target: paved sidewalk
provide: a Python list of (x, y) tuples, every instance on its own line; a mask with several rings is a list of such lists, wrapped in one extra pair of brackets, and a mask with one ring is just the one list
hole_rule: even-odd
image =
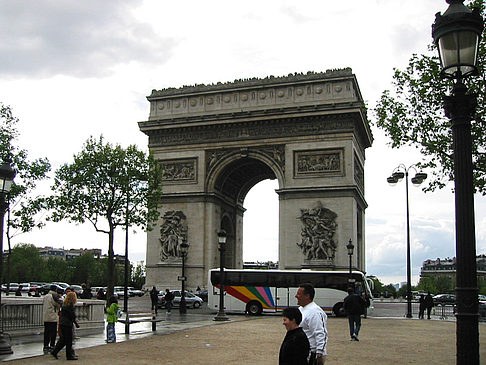
[[(159, 363), (164, 365), (181, 364), (277, 364), (279, 348), (285, 334), (280, 316), (247, 317), (243, 316), (229, 316), (232, 320), (228, 322), (214, 322), (211, 315), (205, 320), (192, 322), (192, 328), (181, 330), (174, 329), (167, 334), (158, 331), (157, 335), (141, 335), (137, 340), (121, 342), (123, 336), (118, 336), (120, 342), (85, 348), (77, 345), (78, 364), (116, 365), (149, 364)], [(352, 364), (357, 363), (361, 365), (404, 364), (455, 364), (456, 343), (455, 338), (456, 326), (454, 322), (437, 320), (393, 319), (372, 318), (364, 319), (359, 342), (349, 341), (348, 326), (346, 318), (330, 318), (328, 322), (329, 338), (328, 351), (329, 355), (326, 364)], [(9, 361), (9, 364), (53, 364), (65, 361), (65, 356), (61, 355), (61, 360), (56, 360), (48, 355)], [(480, 324), (481, 359), (486, 359), (486, 324)]]

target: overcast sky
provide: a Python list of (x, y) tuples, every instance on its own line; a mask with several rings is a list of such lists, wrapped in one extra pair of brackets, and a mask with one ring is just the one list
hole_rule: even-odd
[[(1, 0), (0, 6), (0, 102), (11, 106), (20, 123), (20, 146), (29, 150), (30, 158), (47, 157), (55, 168), (71, 160), (89, 136), (104, 135), (108, 141), (126, 146), (133, 143), (146, 150), (147, 137), (138, 130), (137, 122), (148, 119), (149, 104), (146, 98), (152, 90), (194, 84), (224, 82), (237, 79), (351, 67), (357, 77), (362, 94), (369, 107), (373, 108), (382, 91), (390, 87), (394, 67), (405, 68), (412, 53), (425, 53), (431, 41), (431, 27), (435, 13), (448, 7), (444, 0), (261, 1), (249, 0), (243, 2), (229, 1), (85, 0), (81, 1), (37, 0)], [(420, 160), (415, 149), (391, 150), (382, 132), (373, 128), (375, 141), (372, 148), (367, 150), (365, 172), (366, 198), (369, 206), (366, 212), (366, 237), (367, 273), (380, 277), (385, 283), (406, 281), (405, 183), (390, 187), (385, 180), (399, 163), (410, 165)], [(410, 187), (413, 282), (417, 282), (422, 262), (429, 258), (455, 257), (454, 230), (454, 199), (450, 186), (440, 192), (424, 194), (420, 189)], [(244, 260), (277, 260), (278, 220), (278, 203), (275, 182), (266, 181), (255, 187), (246, 199)], [(95, 247), (107, 249), (107, 235), (94, 232), (93, 228), (59, 224), (51, 224), (42, 230), (18, 236), (15, 241), (66, 248)], [(483, 197), (476, 198), (477, 253), (486, 252), (486, 211)], [(145, 260), (146, 242), (145, 234), (140, 232), (130, 237), (130, 259)], [(120, 229), (115, 235), (115, 253), (124, 254), (124, 233)]]

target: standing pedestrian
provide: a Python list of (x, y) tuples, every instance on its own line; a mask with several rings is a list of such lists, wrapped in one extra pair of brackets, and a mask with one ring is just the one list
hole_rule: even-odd
[(328, 339), (328, 334), (326, 326), (327, 316), (323, 310), (313, 301), (315, 294), (315, 290), (311, 283), (305, 283), (300, 285), (295, 296), (303, 317), (302, 321), (300, 325), (307, 336), (310, 344), (310, 348), (311, 352), (309, 360), (309, 365), (324, 365), (327, 353), (326, 347)]
[(425, 305), (425, 298), (423, 294), (420, 294), (419, 299), (419, 319), (424, 319)]
[(80, 296), (81, 299), (92, 299), (92, 295), (91, 290), (84, 282), (81, 286), (82, 286), (82, 292)]
[(174, 295), (167, 287), (166, 292), (166, 293), (164, 297), (167, 313), (170, 314), (173, 303), (174, 297)]
[(434, 304), (433, 299), (430, 292), (427, 292), (429, 293), (425, 296), (424, 303), (425, 307), (427, 311), (427, 319), (431, 319), (430, 315), (431, 313), (431, 309), (433, 308)]
[(358, 337), (361, 326), (361, 315), (366, 307), (366, 303), (364, 299), (359, 295), (355, 293), (353, 288), (349, 287), (348, 290), (348, 296), (344, 300), (343, 307), (348, 318), (349, 324), (349, 328), (351, 340), (355, 341), (359, 341)]
[(43, 353), (47, 354), (53, 350), (55, 345), (57, 330), (58, 312), (61, 306), (60, 299), (56, 291), (56, 286), (51, 284), (48, 294), (45, 295), (43, 299), (43, 310), (44, 332), (44, 340)]
[(302, 315), (299, 309), (294, 307), (288, 307), (283, 310), (283, 324), (286, 328), (287, 332), (280, 349), (279, 356), (279, 365), (308, 365), (308, 359), (310, 348), (309, 342), (307, 337), (303, 330), (299, 325), (302, 319)]
[(79, 328), (74, 309), (74, 305), (75, 305), (77, 301), (77, 297), (75, 292), (71, 290), (66, 296), (63, 303), (61, 311), (60, 322), (60, 328), (61, 332), (60, 337), (53, 351), (51, 352), (52, 356), (58, 359), (58, 353), (65, 345), (66, 349), (66, 360), (77, 360), (78, 358), (74, 354), (72, 349), (73, 337), (73, 325)]
[(150, 290), (151, 306), (151, 310), (155, 312), (155, 315), (157, 315), (158, 297), (158, 291), (154, 285), (151, 291)]
[(107, 330), (106, 328), (107, 336), (107, 343), (112, 343), (116, 342), (116, 339), (115, 324), (118, 320), (118, 316), (119, 306), (117, 298), (115, 296), (111, 296), (109, 300), (109, 305), (106, 310), (107, 316)]

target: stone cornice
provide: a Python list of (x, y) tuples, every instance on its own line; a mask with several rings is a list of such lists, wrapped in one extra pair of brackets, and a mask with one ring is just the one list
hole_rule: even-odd
[(246, 88), (268, 84), (285, 83), (293, 83), (301, 81), (307, 81), (327, 79), (352, 75), (351, 67), (342, 69), (327, 70), (326, 72), (316, 72), (310, 71), (306, 74), (300, 73), (296, 73), (277, 77), (273, 76), (269, 76), (265, 78), (257, 78), (241, 79), (230, 82), (207, 85), (203, 84), (197, 85), (184, 86), (180, 88), (169, 88), (158, 90), (153, 89), (151, 95), (146, 98), (149, 100), (163, 96), (170, 96), (206, 92), (218, 90), (219, 91), (226, 89)]
[(156, 92), (148, 98), (150, 102), (150, 113), (148, 121), (140, 123), (141, 130), (152, 125), (158, 127), (180, 123), (196, 122), (206, 122), (211, 119), (234, 118), (260, 114), (273, 115), (279, 115), (287, 113), (301, 113), (307, 110), (311, 111), (341, 109), (350, 107), (364, 109), (364, 105), (355, 76), (349, 71), (335, 74), (331, 77), (325, 73), (306, 75), (295, 77), (259, 79), (249, 82), (235, 83), (207, 86), (184, 88), (173, 90)]

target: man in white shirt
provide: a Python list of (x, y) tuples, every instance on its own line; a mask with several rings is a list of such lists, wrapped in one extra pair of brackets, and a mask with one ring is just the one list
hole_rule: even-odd
[(309, 365), (324, 365), (327, 353), (326, 348), (328, 336), (326, 325), (327, 320), (327, 316), (323, 310), (313, 301), (315, 294), (314, 288), (311, 283), (300, 284), (295, 296), (298, 305), (303, 317), (300, 325), (306, 334), (310, 344), (311, 353), (309, 361)]

